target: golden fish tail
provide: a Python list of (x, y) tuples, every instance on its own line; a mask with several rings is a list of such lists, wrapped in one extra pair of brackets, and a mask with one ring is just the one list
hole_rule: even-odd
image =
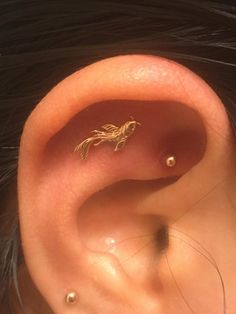
[(79, 151), (80, 153), (81, 159), (86, 159), (91, 145), (93, 144), (96, 139), (95, 139), (91, 137), (85, 140), (81, 143), (75, 147), (74, 152)]

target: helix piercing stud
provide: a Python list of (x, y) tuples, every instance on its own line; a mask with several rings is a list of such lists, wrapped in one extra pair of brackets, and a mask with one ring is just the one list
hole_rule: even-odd
[(166, 162), (166, 166), (171, 168), (175, 166), (176, 164), (176, 158), (173, 154), (172, 156), (168, 156), (166, 159), (165, 164)]
[(73, 291), (72, 291), (68, 293), (67, 294), (65, 298), (65, 302), (68, 304), (73, 304), (77, 303), (77, 298), (78, 300), (77, 295), (77, 293)]

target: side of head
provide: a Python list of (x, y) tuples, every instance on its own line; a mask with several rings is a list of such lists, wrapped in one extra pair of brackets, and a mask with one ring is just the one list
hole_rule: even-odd
[[(236, 125), (235, 99), (235, 60), (234, 37), (235, 27), (234, 10), (231, 1), (160, 1), (146, 1), (142, 4), (128, 1), (74, 1), (26, 4), (21, 0), (0, 3), (1, 33), (0, 84), (0, 187), (1, 191), (0, 238), (0, 312), (23, 313), (17, 301), (21, 298), (25, 311), (35, 313), (119, 313), (129, 314), (138, 313), (173, 314), (195, 312), (202, 314), (235, 313), (235, 215), (235, 135), (231, 125)], [(114, 151), (115, 143), (107, 141), (92, 147), (85, 161), (74, 150), (76, 145), (91, 136), (91, 132), (105, 124), (122, 125), (129, 120), (129, 138), (121, 150)], [(77, 303), (72, 302), (77, 295)]]

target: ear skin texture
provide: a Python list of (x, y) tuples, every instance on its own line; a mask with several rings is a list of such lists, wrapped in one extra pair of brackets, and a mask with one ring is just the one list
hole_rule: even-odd
[[(196, 203), (221, 182), (231, 182), (234, 178), (231, 165), (235, 164), (235, 155), (233, 135), (224, 107), (217, 95), (202, 79), (186, 68), (170, 60), (150, 55), (125, 55), (105, 59), (90, 65), (67, 77), (50, 91), (34, 109), (26, 122), (21, 140), (18, 175), (18, 189), (19, 211), (22, 241), (26, 264), (33, 282), (54, 313), (60, 314), (87, 313), (141, 313), (188, 313), (190, 307), (179, 297), (174, 297), (178, 292), (168, 271), (168, 264), (163, 252), (168, 248), (170, 259), (174, 265), (183, 264), (178, 248), (168, 242), (168, 228), (181, 217), (187, 216)], [(119, 126), (130, 120), (130, 116), (141, 123), (120, 151), (114, 152), (114, 144), (107, 142), (96, 147), (91, 146), (87, 159), (83, 161), (73, 148), (91, 135), (93, 130), (101, 130), (102, 126), (109, 123)], [(195, 252), (184, 246), (182, 250), (191, 264), (190, 270), (196, 273), (211, 268), (197, 258)], [(79, 300), (75, 305), (67, 305), (63, 299), (67, 293), (76, 290)], [(170, 169), (166, 166), (165, 161), (168, 155), (176, 155), (176, 165)], [(216, 291), (221, 290), (214, 271), (208, 273), (216, 287)], [(180, 281), (184, 278), (183, 269), (178, 268), (177, 276)], [(222, 308), (222, 298), (218, 297), (217, 306)], [(199, 313), (209, 309), (203, 305)], [(161, 236), (155, 241), (158, 231)]]

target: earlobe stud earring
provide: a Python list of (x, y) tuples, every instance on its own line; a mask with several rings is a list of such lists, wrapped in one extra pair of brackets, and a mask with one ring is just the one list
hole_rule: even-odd
[(166, 166), (171, 168), (175, 166), (176, 164), (176, 157), (173, 155), (169, 155), (166, 159), (165, 161), (166, 165)]
[(77, 303), (77, 298), (78, 300), (77, 293), (73, 291), (72, 291), (68, 293), (67, 294), (65, 298), (65, 302), (68, 304), (73, 304)]

